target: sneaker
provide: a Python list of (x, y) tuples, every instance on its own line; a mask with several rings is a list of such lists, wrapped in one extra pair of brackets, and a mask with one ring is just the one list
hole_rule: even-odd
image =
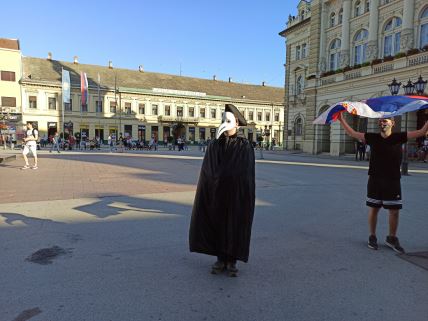
[(375, 250), (378, 250), (378, 246), (377, 239), (375, 235), (370, 235), (369, 238), (368, 244), (368, 248)]
[(222, 273), (225, 269), (226, 266), (224, 262), (219, 260), (218, 260), (213, 264), (211, 272), (213, 274), (218, 274)]
[(30, 166), (28, 165), (26, 165), (21, 168), (23, 170), (30, 169)]
[(393, 236), (387, 236), (385, 243), (386, 245), (398, 253), (402, 253), (401, 254), (405, 253), (404, 249), (400, 246), (399, 240), (397, 237)]
[(38, 166), (37, 166), (30, 167), (34, 170), (38, 169)]
[(236, 263), (232, 262), (228, 262), (226, 267), (228, 274), (231, 277), (237, 277), (238, 269), (236, 267)]

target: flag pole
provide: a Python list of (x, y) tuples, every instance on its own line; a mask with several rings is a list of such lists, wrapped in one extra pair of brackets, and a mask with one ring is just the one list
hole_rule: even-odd
[[(65, 110), (64, 97), (64, 85), (62, 81), (62, 130), (61, 130), (63, 134), (62, 137), (63, 135), (62, 139), (65, 140), (65, 125), (64, 114)], [(63, 66), (62, 68), (62, 78), (63, 76)]]

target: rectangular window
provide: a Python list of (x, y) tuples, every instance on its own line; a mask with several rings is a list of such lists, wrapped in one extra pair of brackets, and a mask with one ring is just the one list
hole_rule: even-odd
[(296, 60), (299, 60), (300, 58), (300, 46), (297, 46), (296, 49)]
[(275, 113), (275, 117), (274, 120), (275, 122), (279, 122), (279, 113)]
[(56, 110), (56, 98), (52, 97), (49, 97), (48, 100), (48, 109), (51, 110)]
[(4, 107), (16, 107), (16, 98), (14, 97), (1, 97), (1, 105)]
[(71, 98), (69, 103), (64, 103), (64, 107), (65, 111), (72, 111), (72, 100)]
[(1, 71), (1, 80), (4, 81), (13, 81), (14, 83), (15, 79), (15, 72), (7, 71)]
[(304, 44), (302, 45), (301, 54), (302, 58), (305, 58), (306, 56), (306, 44)]
[(29, 96), (29, 108), (32, 109), (37, 109), (37, 96)]
[(257, 119), (258, 121), (262, 121), (262, 112), (258, 112), (257, 115)]
[(217, 109), (213, 108), (211, 110), (211, 118), (214, 119), (216, 118), (216, 110)]
[(165, 108), (165, 113), (164, 111), (165, 116), (170, 116), (171, 114), (171, 110), (170, 105), (165, 105), (164, 110)]
[(266, 112), (265, 115), (265, 121), (268, 121), (269, 123), (270, 119), (270, 112)]
[(131, 115), (132, 110), (131, 109), (131, 103), (127, 102), (125, 102), (125, 114), (130, 115)]
[(100, 101), (97, 100), (96, 103), (96, 111), (97, 113), (101, 113), (103, 112), (103, 108), (102, 103), (104, 102)]
[(152, 105), (152, 115), (158, 115), (158, 105)]
[(253, 111), (249, 111), (249, 117), (248, 115), (249, 119), (249, 120), (253, 121), (254, 119), (254, 112)]
[(139, 114), (145, 114), (145, 104), (139, 104)]
[(205, 108), (200, 108), (200, 116), (201, 118), (205, 118), (206, 117), (205, 114)]
[(183, 117), (183, 107), (177, 107), (177, 117)]
[(401, 32), (397, 32), (395, 35), (394, 50), (394, 54), (396, 54), (400, 52), (400, 46), (401, 36)]
[(392, 54), (392, 35), (389, 35), (384, 38), (384, 57), (391, 56)]
[(188, 140), (193, 142), (194, 140), (195, 142), (195, 127), (189, 127), (189, 133)]
[(110, 101), (110, 113), (116, 113), (117, 105), (115, 101)]
[(124, 137), (132, 137), (132, 125), (124, 125)]
[(189, 117), (194, 117), (194, 107), (189, 107)]

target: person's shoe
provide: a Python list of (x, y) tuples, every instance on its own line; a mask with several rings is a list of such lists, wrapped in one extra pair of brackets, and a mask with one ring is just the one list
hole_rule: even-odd
[(393, 236), (387, 236), (385, 243), (386, 245), (398, 253), (402, 254), (406, 252), (404, 250), (401, 246), (397, 237)]
[(213, 264), (211, 271), (212, 274), (218, 274), (222, 273), (225, 269), (226, 265), (225, 266), (225, 262), (218, 260)]
[(369, 237), (368, 244), (368, 248), (375, 250), (378, 250), (378, 246), (377, 239), (375, 235), (370, 235)]
[(28, 165), (26, 165), (21, 168), (22, 170), (26, 170), (30, 168), (30, 166)]
[(53, 151), (50, 150), (49, 152), (51, 153)]
[(36, 166), (34, 166), (30, 168), (34, 170), (38, 169), (38, 166), (34, 165)]
[(236, 267), (236, 263), (229, 262), (226, 267), (228, 274), (231, 277), (237, 277), (238, 269)]

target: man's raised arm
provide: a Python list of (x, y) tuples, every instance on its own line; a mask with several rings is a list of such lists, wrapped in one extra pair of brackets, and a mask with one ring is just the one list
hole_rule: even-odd
[(415, 131), (411, 131), (407, 132), (407, 138), (410, 139), (416, 138), (420, 137), (425, 136), (428, 131), (428, 121), (427, 121), (424, 126), (420, 129)]
[(341, 123), (346, 133), (350, 136), (357, 139), (358, 140), (364, 141), (365, 139), (365, 134), (360, 132), (358, 132), (351, 128), (344, 118), (342, 117), (342, 113), (340, 113), (338, 117), (339, 122)]

